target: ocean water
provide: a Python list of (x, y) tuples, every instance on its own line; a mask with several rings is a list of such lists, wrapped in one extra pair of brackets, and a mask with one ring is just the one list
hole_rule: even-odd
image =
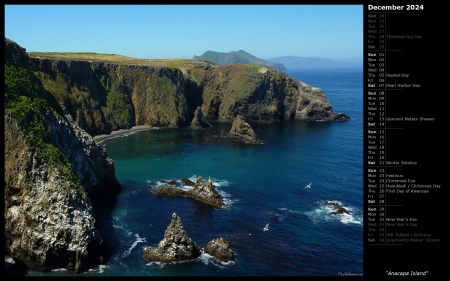
[[(220, 136), (231, 128), (230, 123), (211, 122), (212, 128), (202, 131), (193, 131), (189, 129), (152, 129), (101, 141), (115, 162), (116, 174), (123, 188), (115, 202), (96, 211), (104, 218), (100, 227), (106, 239), (113, 247), (112, 257), (106, 264), (81, 274), (81, 276), (337, 276), (344, 273), (363, 274), (363, 72), (359, 69), (333, 70), (290, 70), (288, 74), (312, 86), (322, 88), (336, 111), (348, 114), (352, 119), (345, 122), (322, 122), (288, 121), (270, 125), (252, 124), (253, 129), (264, 144), (256, 146), (239, 144)], [(157, 246), (170, 222), (172, 213), (179, 215), (190, 238), (200, 246), (217, 237), (226, 239), (235, 253), (235, 262), (219, 263), (205, 253), (196, 261), (173, 264), (148, 264), (140, 257), (146, 246)], [(212, 180), (217, 189), (224, 197), (228, 208), (218, 209), (198, 203), (189, 198), (160, 197), (153, 195), (148, 187), (156, 185), (158, 180), (189, 178), (194, 181), (199, 176)], [(349, 211), (350, 215), (332, 215), (321, 199), (338, 202)], [(48, 273), (29, 271), (27, 275), (65, 276), (73, 274), (61, 269)], [(269, 231), (262, 230), (269, 223)]]

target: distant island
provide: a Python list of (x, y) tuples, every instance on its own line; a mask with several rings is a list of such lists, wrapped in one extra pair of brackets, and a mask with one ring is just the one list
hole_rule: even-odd
[(274, 69), (282, 71), (286, 70), (285, 66), (282, 63), (272, 62), (258, 58), (242, 50), (234, 51), (227, 53), (211, 51), (207, 51), (200, 56), (193, 56), (193, 60), (202, 60), (211, 62), (219, 65), (240, 64), (247, 64), (262, 65), (268, 67), (274, 68)]
[(281, 56), (283, 57), (274, 58), (267, 60), (273, 63), (277, 63), (282, 64), (288, 69), (327, 69), (358, 68), (362, 68), (362, 60), (360, 64), (356, 63), (349, 63), (323, 58), (302, 57), (292, 56)]

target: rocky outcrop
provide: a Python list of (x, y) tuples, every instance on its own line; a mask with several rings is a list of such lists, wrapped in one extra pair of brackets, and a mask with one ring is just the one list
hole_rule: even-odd
[(142, 256), (145, 261), (149, 263), (154, 262), (170, 263), (191, 261), (200, 257), (202, 251), (212, 256), (220, 262), (227, 262), (234, 261), (235, 256), (233, 251), (230, 246), (229, 242), (220, 237), (210, 241), (202, 247), (199, 247), (188, 235), (182, 224), (180, 217), (173, 213), (171, 221), (166, 230), (163, 239), (159, 242), (157, 247), (148, 247), (143, 251)]
[[(109, 134), (113, 130), (128, 129), (134, 126), (147, 125), (154, 127), (167, 127), (176, 128), (193, 125), (194, 128), (204, 128), (198, 117), (202, 115), (207, 119), (217, 119), (221, 121), (232, 122), (237, 114), (241, 115), (249, 122), (271, 123), (291, 119), (317, 121), (344, 121), (350, 118), (347, 114), (335, 112), (330, 102), (320, 88), (315, 88), (274, 69), (256, 65), (238, 64), (219, 66), (192, 60), (185, 66), (166, 67), (164, 62), (149, 65), (145, 60), (127, 64), (93, 60), (72, 60), (48, 58), (34, 54), (31, 60), (30, 67), (37, 73), (46, 90), (50, 91), (63, 106), (65, 110), (79, 126), (91, 135)], [(197, 108), (201, 107), (201, 115)]]
[(159, 196), (173, 196), (171, 197), (180, 196), (187, 196), (185, 191), (178, 187), (174, 184), (168, 184), (161, 187), (152, 188), (152, 193)]
[(202, 177), (198, 177), (194, 186), (194, 187), (186, 192), (187, 196), (204, 203), (216, 207), (226, 207), (224, 202), (223, 197), (220, 193), (218, 193), (215, 187), (212, 182), (210, 176), (207, 182)]
[(152, 247), (150, 246), (145, 249), (142, 255), (143, 259), (148, 262), (158, 262), (167, 263), (187, 261), (195, 259), (200, 256), (200, 248), (188, 237), (187, 233), (184, 229), (180, 218), (173, 212), (171, 221), (166, 230), (163, 239), (159, 242), (157, 247)]
[(281, 72), (263, 67), (248, 65), (228, 65), (213, 69), (204, 85), (202, 110), (206, 118), (215, 118), (225, 121), (233, 121), (236, 115), (240, 115), (250, 122), (271, 123), (279, 121), (295, 119), (313, 121), (343, 121), (351, 118), (347, 115), (334, 111), (330, 102), (321, 89), (310, 86)]
[(46, 271), (55, 268), (66, 268), (76, 272), (80, 272), (106, 262), (110, 252), (109, 248), (98, 229), (92, 202), (106, 197), (115, 196), (121, 189), (115, 175), (114, 163), (103, 147), (97, 145), (89, 134), (83, 131), (62, 109), (51, 93), (45, 91), (41, 83), (29, 68), (29, 61), (25, 50), (12, 41), (5, 38), (5, 109), (4, 114), (5, 166), (4, 245), (5, 253), (18, 263), (22, 264), (31, 269)]
[(334, 210), (329, 214), (335, 215), (350, 214), (349, 211), (340, 204), (338, 202), (332, 201), (322, 200), (322, 201), (324, 204)]
[(205, 252), (212, 256), (217, 260), (223, 262), (228, 262), (233, 261), (235, 260), (235, 256), (234, 252), (231, 248), (229, 242), (220, 237), (221, 238), (214, 239), (210, 241), (203, 247), (204, 251)]
[(260, 144), (262, 143), (258, 138), (252, 127), (246, 122), (244, 120), (242, 116), (238, 115), (235, 119), (230, 130), (228, 134), (229, 137), (238, 141), (250, 144)]
[(159, 196), (180, 196), (189, 197), (205, 204), (220, 208), (226, 207), (223, 197), (216, 189), (212, 182), (211, 177), (206, 182), (201, 176), (197, 178), (195, 183), (187, 179), (182, 179), (181, 181), (184, 186), (192, 187), (192, 189), (184, 190), (177, 186), (176, 181), (158, 181), (161, 183), (167, 183), (160, 187), (149, 187), (152, 189), (152, 193)]
[(201, 108), (202, 107), (197, 107), (197, 108), (194, 113), (194, 117), (191, 123), (191, 129), (198, 130), (202, 130), (202, 129), (211, 127), (212, 126), (208, 123), (202, 120), (203, 116), (203, 114)]

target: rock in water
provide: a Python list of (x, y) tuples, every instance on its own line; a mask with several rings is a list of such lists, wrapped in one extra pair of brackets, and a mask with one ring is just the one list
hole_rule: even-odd
[(219, 193), (217, 191), (215, 187), (212, 182), (210, 177), (206, 183), (200, 175), (197, 179), (193, 189), (186, 192), (188, 196), (204, 203), (217, 207), (224, 207), (225, 205), (223, 200), (223, 196)]
[(228, 241), (224, 240), (221, 236), (220, 238), (211, 240), (203, 247), (205, 252), (214, 257), (218, 260), (222, 262), (226, 262), (233, 261), (235, 257), (234, 252), (231, 248)]
[(252, 127), (246, 122), (245, 122), (243, 117), (241, 115), (237, 115), (237, 116), (234, 121), (230, 130), (228, 136), (234, 139), (245, 143), (254, 144), (261, 144), (261, 142), (258, 138)]
[(223, 196), (218, 192), (212, 182), (211, 177), (206, 182), (201, 176), (197, 178), (195, 183), (185, 178), (180, 181), (186, 186), (194, 187), (186, 192), (180, 188), (176, 186), (176, 181), (167, 182), (166, 186), (152, 188), (152, 193), (159, 196), (182, 196), (189, 197), (196, 200), (206, 204), (221, 208), (226, 206), (224, 202)]
[(335, 210), (332, 212), (330, 212), (330, 214), (335, 215), (350, 214), (348, 210), (338, 203), (336, 202), (331, 201), (323, 200), (323, 203), (327, 206)]
[(202, 129), (211, 127), (212, 126), (208, 123), (204, 121), (202, 121), (203, 115), (203, 111), (202, 113), (201, 107), (198, 106), (194, 113), (194, 117), (191, 123), (191, 125), (190, 127), (195, 130), (200, 130)]
[(172, 215), (172, 219), (165, 232), (163, 240), (160, 241), (157, 247), (147, 247), (141, 256), (148, 262), (160, 262), (167, 263), (185, 261), (195, 259), (200, 256), (200, 249), (188, 236), (182, 225), (181, 219), (174, 212)]

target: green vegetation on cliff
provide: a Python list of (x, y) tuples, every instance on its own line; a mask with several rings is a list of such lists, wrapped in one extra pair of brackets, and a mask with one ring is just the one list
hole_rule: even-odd
[[(4, 105), (5, 149), (4, 194), (5, 228), (4, 251), (19, 265), (24, 265), (30, 269), (46, 271), (56, 268), (65, 268), (72, 271), (80, 272), (96, 266), (105, 262), (110, 252), (98, 229), (92, 202), (115, 196), (120, 190), (120, 185), (115, 175), (114, 162), (107, 154), (105, 149), (97, 144), (86, 132), (82, 130), (66, 112), (66, 105), (71, 105), (70, 101), (80, 97), (75, 91), (86, 91), (70, 82), (74, 79), (63, 72), (33, 72), (32, 63), (24, 48), (5, 37), (5, 61), (4, 68), (5, 80)], [(80, 71), (77, 73), (83, 75), (84, 69), (76, 61), (72, 66)], [(45, 83), (48, 89), (44, 87), (41, 81)]]
[(256, 89), (263, 79), (263, 76), (260, 70), (262, 66), (252, 65), (226, 65), (221, 68), (222, 75), (228, 76), (227, 78), (230, 82), (229, 86), (228, 95), (233, 95), (235, 99), (242, 98), (253, 92)]
[(44, 120), (47, 110), (52, 110), (65, 120), (64, 113), (61, 107), (52, 95), (44, 90), (39, 79), (28, 69), (24, 66), (16, 64), (11, 58), (6, 58), (5, 65), (5, 105), (6, 113), (10, 112), (14, 118), (18, 120), (20, 128), (25, 134), (27, 145), (52, 168), (58, 167), (63, 175), (66, 179), (75, 183), (79, 182), (73, 171), (66, 157), (49, 140), (44, 127)]
[[(194, 117), (194, 111), (200, 106), (205, 118), (231, 122), (237, 114), (241, 115), (249, 122), (259, 122), (270, 123), (290, 119), (332, 121), (347, 120), (348, 116), (334, 112), (330, 103), (321, 89), (309, 86), (270, 66), (265, 66), (255, 57), (250, 64), (244, 63), (221, 65), (206, 61), (191, 59), (140, 59), (108, 54), (84, 53), (29, 53), (31, 68), (41, 80), (46, 90), (52, 93), (79, 126), (91, 135), (108, 134), (112, 131), (142, 125), (177, 128), (189, 125)], [(248, 58), (252, 56), (240, 50), (238, 54), (246, 54)]]
[(146, 59), (134, 58), (120, 55), (112, 54), (104, 54), (84, 52), (30, 52), (26, 53), (31, 57), (36, 58), (45, 58), (55, 60), (70, 60), (93, 61), (117, 64), (136, 65), (148, 66), (157, 67), (182, 68), (202, 65), (207, 66), (213, 64), (210, 62), (205, 62), (189, 59), (176, 58), (172, 59)]

